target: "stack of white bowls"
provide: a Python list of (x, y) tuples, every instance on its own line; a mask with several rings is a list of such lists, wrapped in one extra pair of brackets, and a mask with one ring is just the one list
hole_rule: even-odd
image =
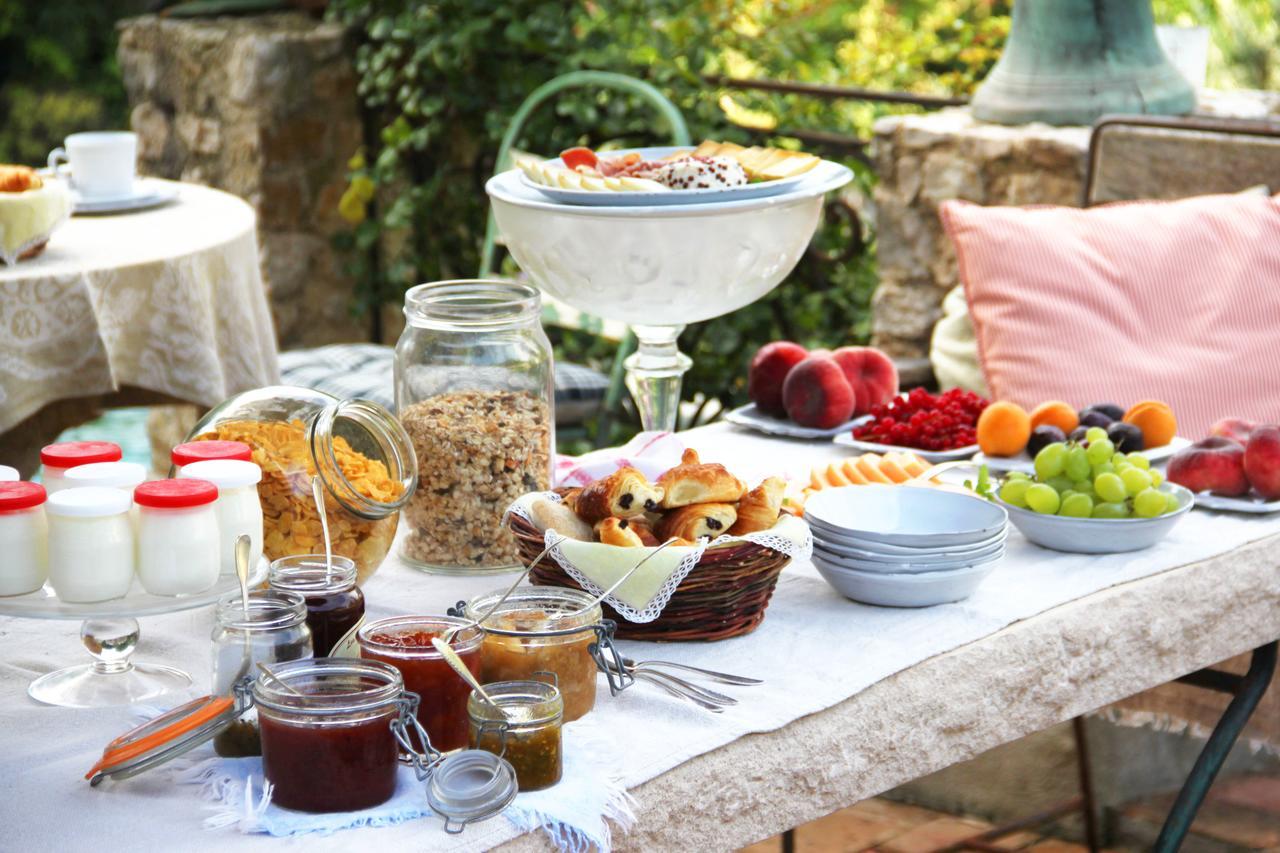
[(977, 496), (922, 486), (866, 485), (819, 491), (807, 500), (804, 513), (814, 536), (813, 562), (824, 579), (846, 597), (868, 604), (903, 607), (921, 607), (961, 600), (970, 596), (1004, 554), (1009, 518), (1005, 508)]

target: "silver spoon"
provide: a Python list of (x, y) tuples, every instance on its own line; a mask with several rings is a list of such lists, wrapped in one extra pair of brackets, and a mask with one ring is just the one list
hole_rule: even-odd
[(568, 539), (568, 537), (560, 537), (546, 547), (538, 556), (534, 558), (501, 597), (480, 616), (474, 619), (468, 624), (451, 628), (444, 638), (446, 643), (451, 643), (460, 631), (479, 626), (495, 613), (498, 609), (526, 578), (533, 568), (550, 550)]
[(247, 534), (241, 534), (236, 539), (234, 545), (234, 558), (236, 574), (239, 582), (243, 610), (246, 621), (250, 619), (248, 590), (249, 556), (251, 543), (250, 538)]
[(454, 650), (442, 637), (437, 636), (432, 638), (432, 644), (450, 666), (481, 698), (484, 702), (495, 709), (507, 720), (511, 719), (507, 712), (494, 700), (487, 693)]
[(258, 662), (257, 667), (268, 679), (279, 687), (293, 695), (301, 697), (306, 695), (294, 688), (279, 677), (270, 669), (264, 663)]
[(331, 581), (332, 569), (332, 552), (329, 529), (322, 487), (319, 476), (315, 475), (311, 480), (312, 492), (321, 525), (324, 544), (326, 563), (326, 582)]
[(680, 670), (704, 676), (710, 680), (728, 684), (743, 686), (750, 686), (762, 684), (762, 680), (716, 671), (670, 661), (652, 660), (638, 661), (628, 658), (623, 658), (623, 665), (638, 670), (650, 669), (659, 670), (664, 668)]

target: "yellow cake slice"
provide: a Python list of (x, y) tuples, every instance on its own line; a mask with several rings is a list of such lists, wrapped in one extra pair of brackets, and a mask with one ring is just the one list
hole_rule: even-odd
[(0, 165), (0, 259), (11, 266), (21, 259), (33, 257), (43, 249), (53, 231), (70, 215), (72, 208), (71, 194), (60, 180), (44, 179), (26, 166)]

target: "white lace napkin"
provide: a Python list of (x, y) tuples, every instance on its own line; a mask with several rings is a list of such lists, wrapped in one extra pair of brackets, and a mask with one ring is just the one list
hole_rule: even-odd
[[(775, 550), (793, 558), (808, 559), (812, 548), (812, 537), (807, 524), (794, 516), (783, 514), (773, 528), (740, 536), (723, 535), (710, 542), (703, 540), (693, 547), (668, 546), (655, 553), (657, 549), (645, 547), (620, 547), (565, 538), (550, 528), (544, 535), (544, 544), (556, 543), (548, 552), (558, 565), (586, 591), (597, 596), (608, 589), (642, 560), (648, 559), (640, 569), (604, 600), (630, 622), (643, 623), (655, 620), (666, 606), (677, 587), (696, 566), (707, 547), (742, 541), (752, 542)], [(532, 503), (541, 497), (558, 503), (561, 497), (551, 492), (526, 494), (512, 504), (507, 511), (531, 522), (530, 510)]]

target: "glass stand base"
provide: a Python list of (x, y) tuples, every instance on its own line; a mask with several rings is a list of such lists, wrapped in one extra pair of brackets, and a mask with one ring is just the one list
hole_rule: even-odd
[(96, 663), (68, 667), (49, 673), (31, 682), (27, 692), (33, 699), (46, 704), (76, 708), (88, 708), (136, 704), (165, 694), (184, 690), (192, 684), (191, 678), (182, 670), (159, 664), (133, 663), (121, 672), (102, 671)]

